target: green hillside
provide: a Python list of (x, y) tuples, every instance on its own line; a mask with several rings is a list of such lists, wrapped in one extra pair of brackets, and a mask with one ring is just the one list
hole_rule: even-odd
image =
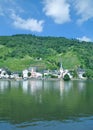
[(81, 42), (77, 41), (79, 40), (71, 39), (67, 39), (63, 37), (44, 37), (29, 35), (15, 35), (13, 36), (1, 36), (0, 39), (0, 67), (4, 67), (8, 68), (12, 70), (21, 70), (28, 67), (33, 66), (38, 66), (45, 69), (58, 69), (61, 61), (61, 59), (64, 67), (64, 68), (71, 69), (75, 69), (79, 67), (79, 66), (85, 69), (89, 76), (93, 77), (93, 43)]

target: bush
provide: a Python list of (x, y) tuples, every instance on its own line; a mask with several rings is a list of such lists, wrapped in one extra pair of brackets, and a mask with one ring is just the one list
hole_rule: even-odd
[(66, 81), (70, 80), (70, 78), (68, 74), (65, 74), (63, 79)]
[(30, 71), (29, 73), (28, 71), (28, 77), (32, 76), (31, 75)]

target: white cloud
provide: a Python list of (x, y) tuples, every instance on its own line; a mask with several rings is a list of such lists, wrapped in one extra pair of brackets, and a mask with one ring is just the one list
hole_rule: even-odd
[(42, 32), (43, 28), (43, 25), (44, 21), (43, 20), (37, 21), (36, 19), (30, 18), (26, 20), (22, 18), (14, 13), (12, 13), (11, 18), (13, 21), (13, 25), (17, 28), (26, 30), (38, 32)]
[(86, 36), (84, 36), (80, 38), (76, 38), (80, 41), (91, 42), (92, 40)]
[(59, 24), (63, 24), (63, 23), (71, 21), (70, 20), (70, 5), (65, 1), (67, 0), (44, 0), (44, 6), (43, 10), (47, 16), (49, 16), (53, 18), (55, 23)]
[[(21, 13), (22, 13), (26, 12), (13, 0), (4, 0), (1, 2), (0, 0), (0, 5), (1, 3), (0, 8), (0, 15), (2, 15), (6, 17), (7, 17), (8, 22), (9, 22), (15, 27), (19, 29), (28, 30), (34, 32), (42, 32), (43, 30), (43, 25), (44, 21), (42, 20), (40, 20), (34, 19), (30, 17), (29, 19), (25, 19), (21, 18)], [(7, 8), (6, 6), (7, 4)]]
[(80, 16), (80, 17), (77, 22), (80, 24), (81, 24), (86, 21), (92, 18), (93, 18), (93, 0), (73, 0), (74, 2), (74, 6), (78, 16)]

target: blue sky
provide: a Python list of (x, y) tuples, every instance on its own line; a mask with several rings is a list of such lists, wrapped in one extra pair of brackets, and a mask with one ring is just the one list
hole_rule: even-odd
[(0, 35), (5, 35), (24, 34), (32, 34), (42, 36), (55, 36), (59, 37), (76, 38), (82, 41), (93, 41), (93, 16), (93, 0), (0, 0)]

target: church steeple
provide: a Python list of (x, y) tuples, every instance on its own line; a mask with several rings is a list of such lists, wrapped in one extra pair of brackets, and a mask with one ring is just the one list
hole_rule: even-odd
[(62, 75), (63, 71), (63, 68), (62, 63), (61, 61), (60, 68), (60, 72)]

